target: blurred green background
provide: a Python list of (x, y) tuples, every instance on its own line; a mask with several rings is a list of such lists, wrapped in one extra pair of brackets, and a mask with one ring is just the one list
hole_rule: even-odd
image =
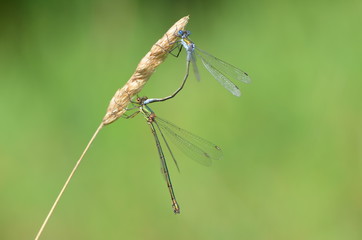
[[(180, 175), (169, 159), (169, 168), (182, 213), (176, 217), (173, 213), (166, 185), (159, 170), (159, 160), (151, 132), (141, 115), (131, 120), (121, 119), (103, 129), (92, 146), (45, 229), (41, 239), (319, 239), (362, 239), (362, 111), (362, 30), (362, 1), (235, 1), (229, 0), (208, 2), (186, 1), (2, 1), (0, 9), (0, 104), (2, 115), (0, 119), (0, 239), (33, 239), (66, 178), (104, 115), (109, 102), (115, 91), (129, 79), (139, 61), (175, 21), (190, 13), (188, 29), (192, 31), (191, 39), (202, 49), (248, 72), (253, 81), (251, 85), (239, 84), (243, 94), (239, 99), (224, 90), (199, 63), (202, 80), (199, 84), (192, 74), (185, 88), (174, 100), (152, 105), (158, 115), (221, 146), (224, 153), (223, 160), (214, 162), (213, 167), (203, 167), (174, 150), (181, 169)], [(170, 57), (160, 66), (142, 91), (142, 95), (161, 97), (168, 95), (180, 85), (185, 69), (185, 52), (178, 59)]]

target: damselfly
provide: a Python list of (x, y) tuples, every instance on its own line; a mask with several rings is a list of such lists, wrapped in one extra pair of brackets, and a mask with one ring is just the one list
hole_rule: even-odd
[(146, 103), (147, 101), (147, 97), (138, 97), (136, 102), (132, 102), (137, 105), (138, 110), (125, 118), (132, 118), (141, 112), (149, 125), (155, 140), (161, 163), (161, 171), (165, 178), (171, 198), (173, 210), (175, 214), (180, 213), (180, 207), (176, 200), (167, 165), (166, 160), (159, 137), (160, 135), (178, 170), (179, 168), (177, 162), (166, 139), (166, 136), (170, 138), (187, 156), (204, 165), (209, 166), (212, 160), (221, 159), (223, 153), (219, 147), (212, 143), (185, 130), (180, 128), (173, 124), (163, 119), (158, 117)]
[[(251, 79), (247, 73), (223, 61), (200, 49), (196, 47), (194, 43), (189, 39), (190, 31), (185, 31), (181, 30), (177, 32), (177, 36), (181, 38), (177, 43), (178, 43), (174, 49), (179, 48), (179, 52), (174, 56), (178, 57), (183, 47), (186, 49), (187, 57), (187, 66), (186, 75), (190, 74), (189, 73), (189, 63), (191, 62), (193, 67), (194, 73), (197, 80), (201, 80), (196, 62), (196, 57), (199, 57), (205, 67), (213, 76), (219, 83), (235, 96), (240, 96), (241, 94), (239, 89), (233, 82), (233, 80), (237, 80), (246, 83), (250, 83)], [(183, 85), (179, 88), (182, 89)]]

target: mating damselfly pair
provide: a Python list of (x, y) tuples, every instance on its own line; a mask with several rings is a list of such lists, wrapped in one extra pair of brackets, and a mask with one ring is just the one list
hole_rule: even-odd
[[(185, 84), (188, 77), (191, 65), (197, 79), (200, 79), (199, 74), (195, 59), (199, 58), (205, 67), (217, 81), (235, 96), (240, 96), (240, 89), (235, 85), (234, 81), (250, 82), (249, 76), (241, 70), (215, 57), (196, 47), (194, 43), (189, 39), (190, 32), (181, 30), (179, 32), (179, 27), (184, 28), (188, 21), (188, 17), (184, 17), (171, 27), (167, 33), (175, 32), (171, 39), (173, 42), (168, 41), (168, 46), (165, 40), (169, 40), (167, 35), (161, 38), (154, 46), (158, 46), (165, 50), (162, 55), (153, 46), (148, 54), (143, 58), (130, 79), (125, 86), (117, 91), (108, 107), (106, 115), (86, 146), (83, 152), (73, 168), (48, 213), (35, 238), (37, 240), (42, 233), (47, 223), (69, 183), (89, 148), (102, 128), (118, 119), (125, 112), (125, 105), (129, 103), (127, 97), (132, 96), (138, 93), (158, 65), (164, 61), (166, 54), (170, 53), (175, 56), (178, 57), (183, 47), (186, 49), (187, 58), (186, 56), (187, 69), (181, 85), (174, 93), (167, 97), (163, 98), (154, 98), (148, 99), (144, 97), (132, 102), (137, 110), (128, 116), (129, 119), (141, 112), (149, 125), (155, 140), (161, 163), (161, 169), (166, 181), (171, 198), (173, 209), (175, 213), (180, 213), (180, 207), (176, 199), (168, 170), (165, 156), (162, 146), (166, 147), (178, 169), (178, 165), (169, 145), (166, 140), (166, 136), (174, 141), (181, 150), (188, 156), (204, 165), (210, 165), (212, 160), (222, 158), (222, 152), (220, 148), (214, 144), (187, 131), (182, 129), (171, 123), (158, 117), (148, 105), (155, 102), (160, 102), (168, 100), (174, 97), (181, 91)], [(177, 49), (180, 51), (176, 54), (172, 51)]]
[[(190, 63), (192, 64), (193, 69), (196, 79), (200, 81), (200, 77), (196, 61), (197, 56), (200, 59), (205, 67), (219, 83), (235, 96), (241, 96), (240, 90), (233, 81), (240, 81), (248, 84), (251, 80), (247, 73), (223, 61), (196, 47), (194, 43), (189, 39), (190, 31), (179, 30), (176, 35), (180, 38), (177, 42), (169, 44), (177, 44), (170, 53), (177, 58), (184, 47), (186, 51), (186, 73), (181, 85), (174, 93), (167, 97), (161, 98), (155, 98), (139, 97), (131, 104), (136, 105), (137, 111), (125, 118), (132, 118), (141, 112), (149, 125), (155, 140), (161, 163), (161, 170), (165, 178), (171, 198), (174, 213), (180, 213), (180, 207), (176, 200), (162, 145), (166, 147), (178, 170), (179, 167), (177, 162), (166, 139), (166, 136), (172, 140), (179, 149), (191, 158), (202, 164), (207, 166), (211, 164), (211, 160), (217, 160), (222, 158), (222, 152), (220, 147), (177, 126), (157, 116), (154, 111), (147, 105), (156, 102), (160, 102), (168, 100), (174, 97), (182, 90), (189, 75)], [(174, 49), (178, 49), (177, 55), (173, 53)], [(163, 139), (163, 145), (160, 140)]]

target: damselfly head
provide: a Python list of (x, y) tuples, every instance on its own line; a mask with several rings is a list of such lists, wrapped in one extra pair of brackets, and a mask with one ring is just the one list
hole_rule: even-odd
[(191, 32), (186, 30), (186, 31), (181, 30), (179, 31), (178, 32), (178, 37), (182, 38), (183, 39), (188, 37), (191, 33)]
[(137, 97), (136, 102), (138, 104), (143, 104), (144, 102), (145, 101), (149, 98), (145, 96), (141, 97)]

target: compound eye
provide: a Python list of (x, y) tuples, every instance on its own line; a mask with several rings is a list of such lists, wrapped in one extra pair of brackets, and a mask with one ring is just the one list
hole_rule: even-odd
[(139, 97), (137, 97), (136, 101), (139, 103), (141, 100), (141, 98)]
[(183, 31), (181, 30), (179, 30), (178, 33), (179, 36), (182, 36), (183, 35)]

